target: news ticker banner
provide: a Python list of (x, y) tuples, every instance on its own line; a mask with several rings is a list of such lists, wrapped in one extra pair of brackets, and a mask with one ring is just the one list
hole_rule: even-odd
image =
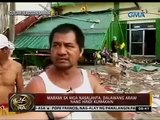
[(44, 112), (48, 111), (59, 112), (67, 111), (74, 112), (95, 112), (93, 111), (100, 112), (111, 112), (139, 112), (151, 112), (152, 97), (151, 94), (146, 93), (142, 94), (143, 93), (137, 94), (87, 94), (60, 94), (28, 94), (22, 93), (24, 94), (10, 94), (9, 97), (9, 111), (18, 112), (24, 112), (31, 111)]

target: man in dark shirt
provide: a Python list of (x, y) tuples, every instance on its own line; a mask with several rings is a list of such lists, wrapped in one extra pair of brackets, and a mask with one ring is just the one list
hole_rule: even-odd
[(117, 52), (118, 48), (117, 37), (115, 36), (113, 36), (113, 39), (111, 43), (112, 54), (112, 58), (113, 62), (117, 62), (118, 60), (118, 53)]

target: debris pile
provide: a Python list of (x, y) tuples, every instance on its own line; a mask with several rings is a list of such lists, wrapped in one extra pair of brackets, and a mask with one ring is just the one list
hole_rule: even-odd
[[(152, 64), (140, 64), (134, 63), (130, 60), (128, 60), (120, 59), (119, 64), (120, 69), (117, 67), (113, 68), (111, 65), (107, 65), (107, 67), (103, 65), (104, 66), (96, 66), (96, 68), (94, 71), (92, 67), (92, 72), (98, 79), (100, 84), (103, 85), (106, 90), (106, 92), (113, 93), (138, 93), (143, 92), (141, 93), (150, 92), (152, 93), (153, 100), (152, 107), (152, 113), (138, 113), (141, 114), (149, 114), (159, 114), (159, 118), (160, 116), (160, 66), (157, 66), (158, 64), (155, 65), (151, 63)], [(121, 75), (121, 79), (118, 81), (120, 82), (118, 85), (111, 81), (110, 76), (110, 75), (114, 74), (117, 75), (117, 74)], [(121, 74), (121, 72), (116, 72), (119, 71), (125, 71), (126, 74), (124, 75)]]
[[(140, 93), (151, 92), (153, 97), (152, 112), (150, 113), (138, 113), (140, 117), (141, 116), (146, 116), (144, 117), (154, 119), (159, 118), (160, 118), (160, 64), (156, 61), (148, 60), (140, 59), (142, 60), (136, 59), (121, 58), (120, 57), (118, 66), (114, 66), (114, 67), (110, 64), (102, 65), (84, 66), (80, 66), (80, 68), (87, 69), (96, 77), (101, 85), (103, 85), (106, 90), (107, 93)], [(27, 84), (32, 76), (36, 75), (43, 71), (43, 70), (36, 67), (28, 67), (23, 73), (23, 75), (25, 80), (25, 84)], [(115, 76), (112, 78), (111, 80), (111, 76)]]
[(36, 66), (27, 66), (25, 70), (24, 68), (23, 74), (24, 84), (25, 87), (29, 82), (30, 80), (33, 76), (37, 75), (43, 71), (43, 70), (39, 68)]

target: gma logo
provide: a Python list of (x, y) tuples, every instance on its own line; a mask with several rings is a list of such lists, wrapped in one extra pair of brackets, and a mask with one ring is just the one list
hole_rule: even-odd
[(145, 17), (145, 13), (143, 12), (129, 12), (128, 15), (129, 18), (144, 18)]

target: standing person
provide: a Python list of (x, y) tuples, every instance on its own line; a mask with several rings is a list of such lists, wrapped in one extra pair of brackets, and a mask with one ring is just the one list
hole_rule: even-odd
[[(88, 72), (86, 70), (78, 68), (78, 61), (80, 57), (81, 57), (83, 53), (84, 43), (84, 36), (80, 28), (75, 25), (65, 23), (67, 24), (62, 24), (53, 29), (50, 35), (49, 40), (50, 45), (51, 49), (51, 58), (54, 65), (51, 66), (38, 76), (33, 78), (26, 88), (25, 92), (34, 93), (66, 93), (71, 88), (74, 93), (104, 93), (105, 89), (101, 86), (96, 78)], [(92, 119), (91, 114), (90, 112), (74, 112), (70, 114), (64, 119)], [(114, 113), (110, 112), (109, 114), (110, 114), (118, 119), (122, 119), (123, 117), (122, 113)]]
[(105, 51), (106, 59), (106, 63), (110, 61), (111, 57), (111, 53), (106, 47)]
[(8, 112), (8, 95), (11, 93), (15, 93), (15, 91), (20, 92), (24, 91), (23, 90), (23, 83), (22, 72), (22, 68), (21, 64), (11, 59), (10, 58), (12, 50), (12, 45), (10, 49), (10, 42), (9, 42), (7, 37), (2, 34), (0, 34), (0, 107), (4, 109), (0, 109), (0, 116), (2, 115), (13, 114), (12, 112)]
[[(67, 93), (68, 91), (76, 93), (104, 93), (105, 89), (101, 86), (96, 78), (87, 71), (83, 69), (78, 68), (78, 61), (80, 57), (81, 57), (83, 53), (84, 43), (84, 36), (80, 28), (73, 24), (69, 24), (65, 23), (60, 25), (53, 29), (50, 35), (49, 40), (50, 45), (51, 49), (51, 57), (53, 64), (51, 66), (38, 76), (33, 77), (31, 81), (27, 86), (25, 90), (25, 93)], [(83, 119), (92, 120), (92, 117), (90, 112), (73, 112), (69, 114), (62, 119), (73, 120)], [(118, 119), (116, 120), (127, 119), (131, 119), (131, 115), (126, 113), (118, 112), (109, 112), (109, 114), (116, 118)], [(46, 119), (46, 117), (44, 116), (40, 118), (42, 119)], [(29, 117), (32, 119), (34, 118)]]
[(96, 54), (97, 56), (97, 51), (93, 53), (93, 57), (94, 65), (97, 65), (97, 59)]
[(112, 62), (116, 63), (117, 61), (118, 63), (118, 50), (119, 46), (117, 42), (117, 37), (115, 36), (113, 36), (113, 39), (111, 43), (111, 47), (112, 51), (111, 50), (112, 54)]
[(103, 65), (107, 63), (108, 55), (107, 47), (106, 49), (105, 46), (101, 52), (102, 62)]

